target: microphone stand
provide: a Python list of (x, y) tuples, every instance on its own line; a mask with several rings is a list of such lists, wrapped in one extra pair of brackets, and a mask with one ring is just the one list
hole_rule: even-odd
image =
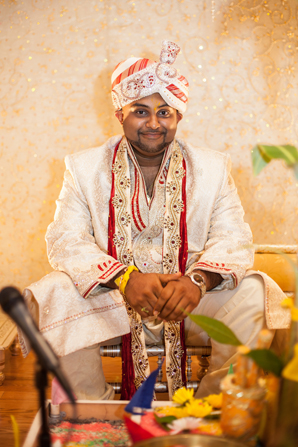
[(35, 379), (35, 385), (39, 392), (39, 400), (41, 411), (42, 421), (41, 432), (39, 436), (39, 447), (51, 447), (51, 441), (48, 423), (48, 421), (45, 403), (46, 398), (47, 376), (47, 370), (41, 365), (39, 361), (36, 362)]

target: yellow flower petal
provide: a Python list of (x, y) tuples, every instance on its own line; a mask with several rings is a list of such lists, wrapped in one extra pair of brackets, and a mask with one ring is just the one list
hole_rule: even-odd
[(174, 416), (178, 418), (182, 418), (188, 416), (188, 413), (186, 407), (182, 407), (169, 406), (165, 407), (161, 407), (157, 408), (155, 412), (160, 416), (162, 415), (165, 416)]
[(200, 399), (195, 399), (185, 405), (189, 416), (197, 417), (198, 418), (202, 418), (206, 416), (211, 413), (213, 407), (206, 402), (204, 402)]
[(283, 370), (282, 372), (282, 376), (287, 379), (298, 382), (298, 342), (294, 347), (294, 356), (292, 359), (286, 366)]
[(222, 393), (218, 394), (212, 394), (208, 396), (205, 398), (203, 399), (206, 401), (214, 408), (221, 408), (222, 406)]
[(205, 434), (209, 434), (215, 436), (222, 436), (222, 430), (220, 426), (220, 422), (218, 421), (214, 422), (212, 422), (205, 424), (200, 424), (198, 431), (199, 432), (201, 432)]
[(291, 317), (292, 321), (298, 321), (298, 310), (297, 308), (293, 306), (291, 310)]
[(194, 399), (193, 394), (194, 396), (194, 390), (192, 389), (187, 389), (184, 387), (179, 389), (175, 392), (175, 393), (172, 400), (176, 403), (182, 405), (189, 401), (193, 400)]
[(282, 306), (280, 307), (287, 308), (292, 308), (294, 306), (293, 299), (289, 298), (286, 298), (282, 300), (280, 304)]
[(19, 427), (17, 422), (14, 416), (12, 415), (10, 415), (11, 420), (12, 422), (14, 437), (15, 447), (19, 447)]

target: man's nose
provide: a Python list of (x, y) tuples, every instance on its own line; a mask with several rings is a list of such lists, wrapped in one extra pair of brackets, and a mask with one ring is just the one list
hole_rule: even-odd
[(159, 127), (160, 125), (158, 119), (158, 118), (155, 114), (151, 114), (149, 117), (149, 119), (147, 121), (146, 126), (150, 128), (155, 129)]

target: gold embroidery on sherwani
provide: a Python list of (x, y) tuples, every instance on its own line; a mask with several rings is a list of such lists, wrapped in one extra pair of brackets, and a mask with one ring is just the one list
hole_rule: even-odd
[(120, 144), (112, 170), (114, 174), (115, 182), (115, 194), (113, 200), (113, 204), (115, 212), (115, 234), (113, 235), (113, 239), (117, 252), (117, 259), (122, 263), (129, 266), (133, 261), (131, 249), (131, 217), (129, 188), (130, 188), (129, 170), (127, 150), (125, 144), (125, 140), (123, 139)]
[(125, 299), (127, 313), (128, 313), (131, 329), (131, 351), (133, 360), (135, 375), (134, 383), (137, 390), (150, 373), (149, 363), (146, 349), (145, 344), (145, 340), (144, 333), (142, 325), (141, 317), (129, 304)]
[[(133, 264), (133, 260), (131, 246), (131, 215), (130, 192), (130, 176), (128, 160), (127, 142), (124, 137), (119, 146), (114, 164), (112, 168), (115, 176), (115, 193), (113, 203), (115, 211), (115, 233), (113, 238), (117, 253), (117, 257), (123, 264), (128, 265)], [(137, 390), (150, 373), (149, 363), (146, 348), (144, 334), (142, 326), (141, 316), (130, 306), (128, 302), (124, 299), (131, 329), (131, 343), (132, 353), (135, 375), (135, 385)]]
[(175, 391), (184, 386), (183, 385), (181, 374), (181, 359), (183, 355), (183, 350), (181, 346), (180, 333), (180, 322), (174, 322), (170, 321), (165, 323), (165, 329), (164, 334), (166, 353), (166, 370), (169, 388), (169, 394), (170, 400)]
[[(175, 273), (179, 271), (179, 264), (178, 260), (179, 254), (179, 249), (181, 245), (180, 230), (180, 217), (184, 206), (182, 198), (182, 180), (185, 174), (183, 167), (183, 157), (178, 143), (176, 141), (172, 153), (168, 174), (166, 181), (166, 209), (164, 223), (164, 244), (163, 269), (164, 273)], [(164, 322), (165, 329), (164, 334), (166, 354), (166, 368), (169, 392), (170, 399), (174, 392), (183, 386), (181, 374), (181, 359), (183, 355), (183, 351), (181, 346), (180, 331), (180, 323), (170, 322)]]
[[(143, 273), (155, 272), (174, 273), (179, 271), (179, 249), (181, 245), (180, 230), (180, 217), (184, 207), (182, 196), (182, 180), (185, 174), (183, 167), (183, 158), (179, 144), (175, 140), (168, 149), (170, 156), (170, 161), (165, 160), (161, 169), (168, 171), (164, 182), (164, 172), (160, 172), (160, 181), (155, 192), (154, 210), (151, 210), (153, 221), (148, 227), (142, 229), (134, 238), (134, 261)], [(127, 266), (133, 263), (132, 252), (132, 227), (130, 193), (130, 173), (128, 155), (131, 151), (124, 136), (120, 144), (113, 167), (113, 172), (115, 176), (115, 193), (113, 201), (115, 212), (115, 233), (113, 237), (117, 253), (117, 259)], [(176, 390), (183, 386), (181, 374), (181, 359), (183, 355), (180, 338), (180, 323), (166, 322), (164, 326), (165, 330), (166, 368), (170, 399)], [(135, 385), (137, 389), (150, 373), (149, 365), (142, 322), (140, 315), (132, 309), (126, 301), (126, 307), (131, 329), (131, 345), (135, 376)], [(135, 187), (139, 188), (140, 178), (134, 178)], [(136, 172), (136, 177), (140, 175)]]

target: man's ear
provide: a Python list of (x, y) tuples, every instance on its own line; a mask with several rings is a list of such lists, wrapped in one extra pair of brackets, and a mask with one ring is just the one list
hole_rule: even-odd
[(178, 123), (182, 120), (183, 116), (177, 109), (177, 123)]
[(115, 112), (115, 115), (119, 121), (122, 126), (123, 123), (123, 117), (124, 119), (123, 115), (123, 111), (121, 110), (119, 110)]

